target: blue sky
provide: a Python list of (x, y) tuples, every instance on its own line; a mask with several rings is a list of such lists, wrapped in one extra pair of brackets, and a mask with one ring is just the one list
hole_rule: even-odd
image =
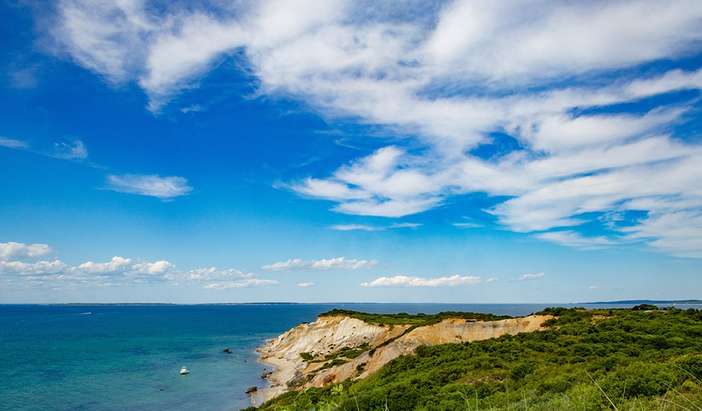
[(637, 298), (697, 298), (702, 294), (702, 159), (700, 101), (702, 82), (702, 7), (697, 1), (547, 2), (477, 1), (382, 3), (334, 1), (178, 2), (106, 1), (97, 5), (78, 0), (61, 0), (50, 5), (30, 2), (0, 2), (2, 41), (0, 92), (0, 302), (234, 302), (267, 301), (565, 302)]

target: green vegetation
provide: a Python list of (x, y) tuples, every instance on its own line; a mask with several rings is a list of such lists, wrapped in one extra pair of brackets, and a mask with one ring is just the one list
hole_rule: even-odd
[(364, 352), (370, 350), (370, 346), (368, 343), (364, 343), (356, 347), (346, 347), (332, 354), (328, 355), (325, 359), (325, 361), (328, 360), (338, 358), (354, 359), (360, 355)]
[[(548, 331), (508, 336), (479, 342), (420, 347), (414, 355), (399, 357), (366, 379), (287, 393), (263, 405), (262, 410), (595, 410), (607, 409), (628, 410), (702, 410), (702, 311), (670, 309), (652, 310), (586, 310), (557, 308), (544, 311), (559, 316), (550, 322)], [(398, 320), (397, 316), (367, 315), (385, 324)]]
[(508, 316), (502, 316), (490, 314), (465, 312), (443, 312), (436, 314), (425, 314), (421, 313), (417, 314), (400, 313), (394, 314), (373, 314), (341, 309), (335, 309), (328, 312), (321, 314), (320, 317), (327, 316), (347, 316), (361, 320), (370, 324), (387, 325), (418, 325), (422, 326), (437, 323), (448, 318), (455, 318), (470, 319), (478, 321), (490, 321), (511, 318)]
[(368, 343), (364, 343), (360, 345), (355, 347), (345, 347), (339, 350), (329, 354), (322, 358), (317, 358), (314, 353), (304, 352), (300, 353), (300, 357), (307, 362), (314, 363), (325, 362), (340, 359), (348, 360), (353, 359), (357, 357), (370, 349), (370, 345)]
[(302, 352), (301, 354), (300, 352), (300, 356), (303, 360), (308, 362), (314, 360), (315, 357), (313, 353), (306, 352)]

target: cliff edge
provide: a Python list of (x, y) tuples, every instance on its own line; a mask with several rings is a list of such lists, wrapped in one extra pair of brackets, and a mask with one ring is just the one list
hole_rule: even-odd
[(274, 371), (266, 376), (270, 385), (258, 393), (256, 402), (266, 401), (287, 391), (321, 386), (350, 379), (363, 378), (373, 373), (392, 360), (402, 355), (411, 354), (418, 346), (476, 341), (541, 330), (545, 322), (554, 317), (550, 315), (534, 315), (489, 321), (467, 318), (463, 315), (435, 317), (414, 317), (405, 324), (394, 320), (391, 324), (364, 320), (365, 313), (357, 315), (331, 312), (320, 316), (316, 321), (299, 325), (279, 336), (268, 341), (258, 349), (261, 361), (275, 367)]

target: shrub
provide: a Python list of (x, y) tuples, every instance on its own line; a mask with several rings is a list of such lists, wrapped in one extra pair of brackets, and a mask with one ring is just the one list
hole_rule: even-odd
[(633, 307), (632, 306), (632, 310), (639, 311), (645, 311), (658, 310), (658, 308), (656, 305), (648, 304), (640, 304)]
[(678, 365), (684, 372), (698, 380), (702, 380), (702, 354), (692, 354), (694, 355), (689, 355), (682, 358), (678, 361)]
[(652, 396), (664, 394), (671, 388), (682, 382), (677, 372), (673, 371), (669, 365), (652, 363), (636, 362), (620, 370), (618, 370), (608, 377), (603, 385), (603, 389), (608, 392), (610, 397), (615, 396), (622, 396), (627, 398), (631, 398), (643, 396)]
[(520, 380), (524, 378), (528, 375), (532, 373), (534, 369), (533, 365), (529, 363), (521, 363), (512, 369), (510, 375), (512, 379), (516, 380)]

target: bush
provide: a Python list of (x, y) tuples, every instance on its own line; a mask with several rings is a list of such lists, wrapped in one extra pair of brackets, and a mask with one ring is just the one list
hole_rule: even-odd
[(516, 380), (520, 380), (524, 378), (528, 375), (532, 373), (534, 369), (533, 365), (529, 363), (521, 363), (512, 369), (510, 375), (512, 379)]
[(679, 360), (678, 365), (684, 372), (698, 380), (702, 380), (702, 354), (693, 354), (684, 357)]
[(307, 352), (303, 352), (299, 354), (301, 358), (306, 361), (310, 361), (314, 359), (315, 356), (311, 353)]
[(639, 311), (645, 311), (658, 310), (658, 308), (656, 305), (648, 304), (640, 304), (633, 307), (632, 306), (632, 310)]
[(682, 380), (677, 372), (673, 371), (669, 365), (665, 364), (660, 364), (639, 362), (635, 362), (623, 369), (617, 371), (607, 378), (605, 382), (602, 386), (609, 396), (620, 396), (628, 398), (632, 398), (644, 396), (654, 396), (664, 394), (670, 389), (680, 384)]
[(573, 378), (569, 376), (563, 375), (558, 375), (546, 379), (541, 382), (539, 386), (539, 391), (541, 394), (550, 393), (562, 393), (566, 391), (573, 383)]

